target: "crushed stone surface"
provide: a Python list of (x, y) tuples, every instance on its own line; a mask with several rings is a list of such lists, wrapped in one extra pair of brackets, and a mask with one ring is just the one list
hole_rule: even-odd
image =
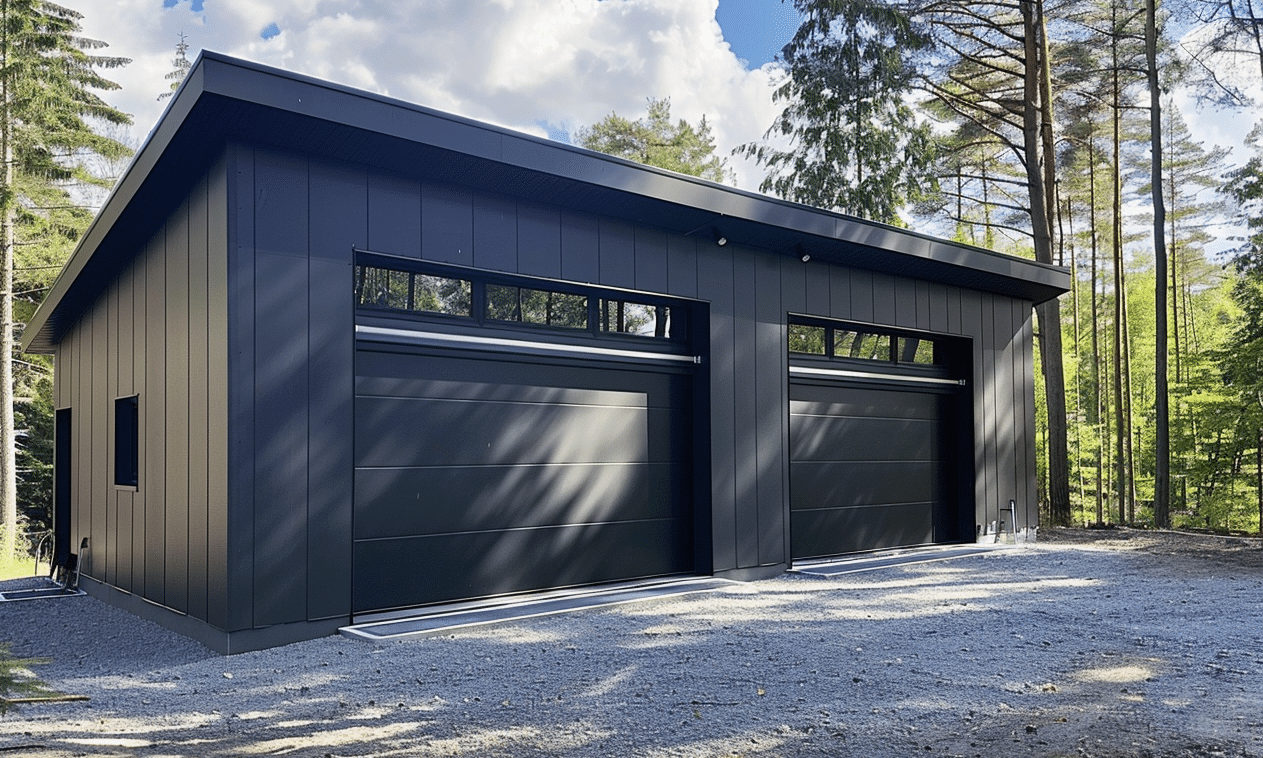
[(375, 644), (334, 636), (259, 652), (223, 657), (186, 638), (88, 597), (0, 603), (0, 639), (15, 656), (48, 659), (29, 668), (50, 687), (88, 701), (13, 706), (0, 720), (0, 755), (57, 758), (73, 756), (592, 756), (705, 757), (894, 756), (1263, 757), (1263, 540), (1155, 532), (1044, 529), (1036, 543), (976, 555), (827, 578), (792, 574), (709, 593), (531, 619), (441, 636)]

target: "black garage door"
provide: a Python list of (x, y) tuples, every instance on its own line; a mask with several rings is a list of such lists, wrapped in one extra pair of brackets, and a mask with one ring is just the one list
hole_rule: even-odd
[(692, 571), (690, 374), (684, 369), (530, 359), (511, 355), (428, 352), (361, 344), (357, 357), (354, 525), (354, 607), (360, 612), (533, 590)]
[(952, 395), (938, 392), (870, 386), (791, 382), (790, 432), (791, 438), (791, 546), (795, 560), (874, 549), (957, 541), (957, 521), (952, 483), (951, 415)]
[(869, 550), (959, 541), (967, 503), (961, 494), (962, 403), (959, 362), (967, 350), (950, 338), (912, 333), (884, 333), (871, 328), (806, 318), (790, 318), (791, 555), (796, 560)]

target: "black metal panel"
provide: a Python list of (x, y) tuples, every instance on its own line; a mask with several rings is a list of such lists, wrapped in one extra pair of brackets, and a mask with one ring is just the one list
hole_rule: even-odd
[(581, 283), (597, 283), (600, 279), (600, 258), (599, 253), (600, 233), (596, 217), (562, 211), (561, 216), (561, 234), (562, 278)]
[(473, 197), (473, 262), (476, 267), (491, 270), (514, 272), (518, 270), (517, 208), (515, 202), (501, 197), (480, 194)]
[(106, 581), (111, 579), (109, 571), (113, 556), (112, 511), (112, 490), (96, 485), (97, 481), (109, 481), (113, 471), (111, 442), (113, 438), (112, 421), (114, 404), (110, 395), (106, 368), (108, 352), (112, 347), (109, 342), (109, 315), (106, 300), (97, 301), (90, 315), (89, 329), (92, 334), (92, 369), (89, 381), (94, 422), (92, 426), (92, 466), (94, 477), (90, 498), (91, 518), (91, 542), (92, 548), (90, 564), (92, 575)]
[(636, 262), (635, 257), (635, 229), (631, 224), (602, 216), (599, 220), (599, 256), (600, 274), (599, 283), (610, 286), (629, 288), (635, 287)]
[(643, 291), (661, 293), (668, 292), (668, 264), (667, 235), (660, 230), (638, 225), (635, 230), (635, 288)]
[(829, 306), (827, 310), (819, 312), (841, 319), (851, 319), (852, 306), (851, 287), (851, 270), (836, 266), (832, 266), (827, 269), (828, 273), (827, 281), (829, 288)]
[(561, 216), (558, 208), (519, 203), (517, 211), (518, 273), (534, 276), (554, 278), (560, 277), (562, 272), (561, 247)]
[(255, 479), (255, 368), (256, 334), (254, 239), (254, 155), (250, 149), (233, 147), (229, 152), (227, 189), (229, 213), (227, 319), (228, 354), (227, 391), (227, 429), (229, 437), (227, 456), (228, 489), (227, 544), (226, 631), (234, 631), (254, 627)]
[[(202, 620), (207, 618), (210, 588), (210, 485), (209, 452), (211, 447), (208, 397), (211, 378), (209, 310), (209, 201), (207, 184), (204, 178), (196, 184), (190, 199), (188, 274), (189, 306), (188, 341), (189, 352), (187, 392), (188, 402), (188, 532), (189, 550), (188, 569), (189, 615)], [(222, 365), (216, 365), (214, 375), (222, 376)]]
[(634, 369), (614, 364), (583, 366), (525, 362), (506, 365), (506, 357), (426, 353), (364, 345), (356, 353), (354, 569), (354, 609), (360, 611), (693, 570), (690, 408), (691, 377), (677, 370)]
[(785, 403), (777, 401), (787, 395), (787, 366), (785, 312), (781, 300), (780, 262), (771, 256), (758, 255), (754, 262), (754, 292), (757, 315), (753, 335), (758, 363), (756, 375), (756, 452), (759, 564), (764, 566), (784, 563), (789, 559), (786, 547), (787, 490), (788, 484), (784, 465), (787, 436)]
[(797, 559), (896, 546), (954, 541), (959, 538), (953, 515), (960, 506), (954, 490), (956, 393), (947, 391), (790, 381), (790, 427), (791, 553)]
[(424, 221), (421, 231), (422, 256), (427, 260), (463, 265), (473, 265), (473, 199), (470, 191), (450, 186), (426, 183), (422, 187), (422, 217)]
[(230, 499), (229, 494), (229, 471), (228, 388), (230, 374), (228, 318), (229, 257), (228, 179), (226, 158), (216, 163), (208, 176), (207, 247), (207, 327), (208, 365), (216, 368), (208, 376), (207, 394), (208, 552), (207, 622), (215, 628), (228, 629), (229, 547), (228, 539)]
[(54, 466), (54, 511), (53, 515), (54, 535), (54, 562), (64, 567), (67, 563), (71, 551), (71, 508), (73, 479), (72, 408), (60, 408), (55, 411)]
[(860, 270), (851, 270), (851, 304), (849, 318), (859, 322), (871, 323), (877, 320), (874, 300), (876, 296), (874, 290), (874, 277), (871, 272)]
[(166, 536), (165, 605), (181, 612), (187, 612), (189, 572), (189, 502), (188, 498), (189, 378), (189, 207), (186, 201), (168, 221), (166, 240), (166, 329), (166, 398), (164, 420), (166, 426), (163, 477), (165, 486)]
[(735, 301), (733, 259), (724, 248), (704, 243), (698, 246), (698, 296), (711, 302), (707, 343), (710, 348), (709, 397), (712, 411), (709, 439), (711, 454), (711, 522), (713, 570), (720, 571), (737, 568), (736, 532), (737, 460), (735, 419), (737, 369), (734, 351), (735, 342), (733, 313)]
[(334, 222), (345, 218), (350, 229), (357, 229), (358, 235), (351, 244), (367, 244), (369, 248), (383, 253), (414, 258), (422, 257), (422, 207), (421, 184), (417, 180), (388, 174), (370, 173), (367, 177), (367, 226), (363, 217), (365, 199), (348, 194), (342, 196), (350, 206), (346, 210), (336, 207), (324, 206), (331, 213), (325, 222), (316, 218), (316, 195), (320, 183), (313, 177), (312, 191), (313, 225)]
[(668, 292), (674, 295), (693, 298), (697, 298), (697, 278), (698, 274), (697, 255), (697, 238), (677, 234), (668, 236), (667, 241), (668, 248), (667, 253)]
[(144, 257), (147, 306), (145, 356), (146, 374), (144, 392), (140, 400), (143, 417), (144, 458), (140, 490), (145, 493), (145, 571), (144, 596), (152, 602), (165, 605), (165, 577), (166, 525), (164, 475), (166, 442), (165, 375), (166, 351), (166, 274), (165, 235), (160, 234), (151, 243)]
[(735, 511), (737, 568), (760, 566), (759, 548), (758, 451), (758, 393), (760, 356), (757, 349), (756, 255), (754, 251), (733, 245), (728, 248), (733, 258), (733, 308), (734, 368), (735, 372), (733, 418), (735, 434), (735, 494), (733, 505)]
[[(309, 419), (312, 429), (330, 432), (310, 434), (308, 470), (308, 554), (307, 619), (349, 615), (352, 587), (350, 571), (353, 485), (353, 436), (345, 432), (354, 428), (354, 367), (352, 291), (346, 284), (352, 280), (353, 248), (369, 238), (370, 216), (364, 200), (365, 175), (356, 169), (317, 163), (312, 170), (310, 232), (311, 246), (309, 312), (313, 315), (309, 323)], [(419, 187), (415, 206), (419, 215)]]

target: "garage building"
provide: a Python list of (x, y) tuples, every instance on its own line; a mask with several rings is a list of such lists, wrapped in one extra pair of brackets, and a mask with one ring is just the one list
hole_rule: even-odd
[(275, 69), (205, 52), (23, 334), (23, 349), (56, 355), (56, 503), (58, 552), (78, 554), (87, 591), (232, 653), (323, 635), (369, 614), (516, 593), (664, 576), (767, 577), (805, 560), (882, 548), (992, 540), (1010, 514), (1021, 537), (1037, 527), (1032, 307), (1067, 290), (1067, 271), (679, 175)]

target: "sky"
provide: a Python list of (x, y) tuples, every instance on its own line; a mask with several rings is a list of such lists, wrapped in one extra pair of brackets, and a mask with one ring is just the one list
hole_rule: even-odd
[[(105, 94), (107, 101), (134, 117), (136, 139), (144, 139), (170, 100), (159, 102), (181, 32), (187, 37), (191, 58), (203, 48), (322, 78), (536, 135), (565, 140), (579, 127), (597, 122), (612, 111), (633, 118), (644, 115), (647, 98), (670, 97), (673, 116), (696, 124), (704, 115), (711, 126), (720, 156), (728, 156), (734, 146), (760, 138), (777, 113), (770, 96), (779, 74), (770, 62), (798, 26), (793, 4), (775, 0), (96, 0), (92, 3), (65, 1), (83, 14), (83, 35), (109, 44), (105, 53), (130, 58), (131, 64), (107, 73), (123, 89)], [(762, 172), (739, 158), (728, 157), (739, 187), (756, 190)]]

